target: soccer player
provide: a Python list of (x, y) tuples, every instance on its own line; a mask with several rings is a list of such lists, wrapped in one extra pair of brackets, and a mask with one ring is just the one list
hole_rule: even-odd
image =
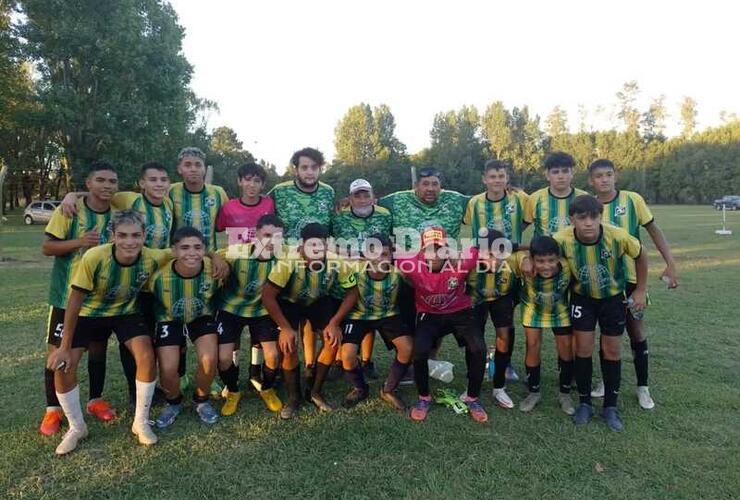
[[(358, 258), (367, 236), (380, 234), (390, 238), (392, 227), (392, 216), (388, 210), (375, 204), (375, 198), (370, 181), (360, 178), (354, 180), (349, 186), (349, 205), (338, 212), (332, 227), (332, 234), (341, 253), (349, 244), (351, 257)], [(366, 375), (372, 379), (377, 379), (378, 375), (372, 360), (372, 354), (374, 346), (375, 332), (369, 329), (366, 333), (361, 343), (361, 364)]]
[(205, 154), (197, 147), (187, 147), (182, 149), (178, 157), (177, 173), (182, 177), (183, 182), (173, 183), (169, 191), (169, 196), (173, 203), (174, 217), (173, 231), (182, 227), (193, 227), (199, 230), (203, 235), (207, 245), (206, 250), (213, 251), (217, 250), (216, 233), (216, 219), (220, 210), (228, 201), (228, 196), (222, 187), (205, 183), (206, 168), (205, 163)]
[[(74, 198), (77, 213), (70, 217), (64, 216), (62, 207), (56, 208), (45, 229), (46, 239), (42, 245), (42, 254), (54, 257), (49, 294), (49, 313), (47, 339), (47, 361), (61, 345), (65, 311), (70, 289), (69, 285), (82, 255), (89, 249), (109, 241), (110, 235), (111, 200), (118, 188), (118, 176), (113, 166), (104, 162), (93, 162), (85, 182), (90, 194), (88, 198)], [(88, 343), (88, 372), (90, 387), (90, 397), (86, 410), (102, 421), (109, 421), (115, 418), (115, 411), (102, 397), (105, 378), (107, 341), (95, 339)], [(46, 368), (45, 373), (46, 411), (40, 426), (40, 432), (47, 436), (55, 434), (61, 427), (63, 413), (55, 389), (53, 368)]]
[(440, 227), (429, 227), (421, 235), (422, 250), (413, 256), (397, 258), (397, 267), (413, 284), (418, 316), (415, 329), (413, 355), (414, 375), (419, 397), (410, 414), (410, 418), (416, 421), (422, 421), (426, 419), (431, 403), (428, 362), (431, 351), (437, 340), (452, 331), (459, 343), (465, 347), (465, 358), (468, 371), (468, 389), (463, 401), (468, 407), (471, 417), (478, 422), (487, 422), (488, 416), (479, 398), (482, 383), (485, 361), (485, 342), (471, 309), (472, 305), (471, 299), (466, 293), (466, 279), (469, 272), (476, 264), (478, 257), (478, 248), (469, 248), (459, 255), (451, 249), (444, 230)]
[[(257, 221), (264, 215), (276, 213), (273, 199), (262, 194), (267, 175), (263, 166), (252, 162), (240, 166), (237, 171), (238, 183), (240, 190), (240, 198), (231, 200), (225, 204), (218, 214), (216, 221), (216, 228), (218, 232), (227, 231), (229, 246), (249, 243), (255, 239)], [(262, 368), (262, 351), (259, 343), (252, 343), (251, 350), (250, 379), (259, 384)], [(239, 355), (241, 335), (236, 335), (233, 353), (234, 359), (234, 375), (238, 381), (239, 375)], [(232, 405), (226, 405), (228, 412)]]
[[(645, 228), (656, 246), (666, 265), (661, 277), (667, 284), (669, 288), (676, 288), (678, 284), (676, 265), (669, 246), (645, 201), (638, 193), (616, 189), (617, 176), (614, 163), (607, 159), (598, 159), (589, 166), (589, 184), (593, 187), (597, 197), (604, 205), (603, 221), (624, 229), (635, 238), (640, 239), (640, 226)], [(640, 406), (648, 410), (654, 408), (655, 404), (650, 394), (648, 384), (648, 347), (642, 319), (636, 319), (628, 309), (626, 327), (630, 340), (637, 382), (637, 395)], [(635, 263), (626, 256), (624, 264), (626, 271), (626, 294), (630, 296), (636, 287)], [(594, 391), (596, 396), (603, 396), (603, 383)]]
[(505, 391), (506, 371), (510, 365), (511, 353), (510, 333), (513, 327), (513, 320), (517, 278), (516, 271), (512, 268), (513, 258), (504, 258), (508, 250), (499, 248), (500, 244), (508, 239), (497, 229), (489, 229), (486, 236), (478, 240), (486, 242), (483, 249), (479, 251), (477, 264), (467, 276), (467, 284), (474, 308), (474, 315), (480, 332), (485, 338), (485, 327), (489, 316), (495, 328), (495, 352), (494, 356), (495, 368), (493, 384), (493, 398), (498, 406), (505, 409), (514, 408), (514, 403)]
[[(486, 162), (482, 181), (487, 191), (472, 197), (468, 202), (463, 222), (471, 226), (473, 238), (486, 237), (487, 230), (498, 230), (513, 243), (518, 244), (522, 242), (522, 234), (528, 223), (524, 222), (526, 204), (528, 199), (527, 194), (520, 190), (509, 189), (511, 165), (507, 162), (493, 159)], [(511, 361), (515, 340), (515, 331), (513, 323), (508, 335), (509, 342), (508, 356)], [(506, 367), (506, 380), (517, 382), (519, 377), (510, 362)], [(518, 301), (518, 291), (514, 288), (513, 293), (515, 307)]]
[(227, 399), (220, 413), (225, 416), (234, 415), (241, 396), (238, 385), (238, 371), (233, 361), (235, 348), (244, 328), (249, 327), (252, 345), (261, 345), (264, 355), (263, 377), (259, 386), (259, 394), (269, 411), (278, 412), (282, 409), (282, 403), (273, 389), (279, 362), (279, 353), (277, 345), (278, 329), (262, 303), (262, 289), (276, 261), (275, 246), (282, 242), (283, 223), (275, 214), (267, 214), (260, 217), (256, 224), (255, 242), (239, 245), (230, 245), (229, 251), (223, 252), (232, 269), (230, 276), (221, 292), (219, 310), (216, 317), (219, 335), (219, 374), (228, 391)]
[(81, 410), (77, 374), (78, 363), (91, 340), (107, 340), (112, 331), (131, 351), (136, 363), (136, 405), (132, 430), (141, 444), (150, 445), (158, 441), (149, 424), (149, 411), (155, 387), (155, 361), (149, 331), (138, 309), (137, 301), (140, 289), (145, 286), (153, 273), (171, 257), (171, 251), (149, 249), (143, 246), (145, 229), (141, 214), (131, 211), (122, 211), (112, 217), (113, 243), (101, 245), (87, 251), (82, 257), (74, 272), (65, 311), (60, 347), (49, 356), (47, 367), (54, 370), (57, 395), (70, 426), (55, 452), (62, 455), (73, 451), (88, 432)]
[(399, 411), (405, 411), (405, 403), (396, 393), (396, 388), (410, 366), (413, 342), (408, 328), (402, 324), (397, 300), (402, 278), (400, 273), (392, 264), (392, 247), (387, 234), (378, 233), (370, 236), (364, 242), (374, 244), (365, 245), (365, 259), (355, 263), (358, 294), (357, 302), (345, 320), (343, 331), (341, 355), (345, 376), (353, 389), (344, 397), (344, 406), (349, 408), (367, 398), (369, 393), (362, 371), (358, 365), (358, 348), (370, 332), (378, 331), (389, 350), (395, 349), (396, 355), (387, 378), (380, 390), (380, 398)]
[(625, 283), (624, 255), (634, 259), (636, 268), (636, 287), (630, 296), (633, 311), (642, 311), (646, 302), (647, 257), (639, 241), (624, 230), (611, 225), (601, 223), (603, 206), (597, 199), (589, 195), (577, 196), (570, 208), (572, 227), (565, 228), (553, 236), (560, 245), (563, 256), (567, 261), (574, 279), (571, 292), (571, 318), (576, 350), (574, 370), (580, 401), (573, 418), (576, 425), (583, 425), (589, 422), (594, 413), (591, 402), (592, 357), (594, 346), (595, 327), (598, 321), (600, 329), (601, 366), (605, 389), (602, 417), (613, 431), (622, 431), (623, 424), (617, 408), (617, 400), (621, 376), (620, 342), (625, 326)]
[(206, 242), (201, 232), (194, 227), (182, 227), (175, 231), (172, 238), (172, 254), (176, 258), (157, 271), (151, 279), (149, 289), (155, 298), (155, 315), (157, 320), (154, 341), (160, 372), (160, 382), (165, 392), (167, 404), (156, 420), (157, 427), (164, 428), (172, 425), (182, 410), (182, 396), (180, 389), (178, 370), (181, 349), (189, 338), (195, 347), (198, 363), (195, 379), (193, 402), (196, 412), (203, 423), (211, 425), (217, 422), (218, 414), (209, 401), (211, 383), (216, 375), (218, 360), (218, 342), (217, 325), (214, 319), (214, 298), (217, 292), (217, 283), (214, 278), (212, 262), (206, 255)]
[(534, 236), (543, 235), (550, 235), (570, 225), (569, 210), (570, 205), (577, 196), (588, 194), (584, 191), (571, 186), (574, 173), (575, 161), (571, 155), (563, 152), (553, 152), (545, 158), (544, 163), (545, 173), (549, 186), (536, 191), (529, 196), (525, 208), (524, 221), (527, 225), (532, 224), (534, 228)]
[[(309, 321), (313, 330), (323, 331), (323, 342), (309, 395), (310, 400), (320, 411), (332, 411), (333, 407), (327, 403), (321, 394), (321, 388), (341, 343), (341, 321), (353, 307), (358, 297), (355, 274), (339, 261), (327, 259), (328, 228), (322, 224), (310, 223), (303, 227), (297, 256), (289, 256), (275, 263), (262, 290), (263, 305), (280, 329), (278, 341), (283, 358), (282, 367), (289, 400), (280, 413), (281, 418), (288, 419), (296, 417), (300, 402), (300, 384), (298, 378), (297, 332), (301, 323)], [(338, 309), (334, 313), (329, 291), (336, 280), (346, 292)], [(314, 370), (311, 365), (306, 370)]]
[(542, 331), (546, 328), (551, 328), (555, 337), (559, 369), (559, 394), (558, 399), (561, 410), (568, 415), (573, 415), (575, 411), (570, 395), (571, 385), (573, 377), (573, 347), (572, 332), (569, 311), (569, 289), (571, 281), (571, 273), (567, 261), (561, 257), (559, 243), (550, 236), (541, 235), (533, 238), (529, 246), (529, 254), (519, 254), (516, 262), (520, 264), (524, 260), (531, 260), (533, 276), (528, 276), (517, 271), (522, 278), (521, 295), (522, 318), (526, 339), (526, 355), (525, 362), (529, 395), (519, 404), (522, 412), (531, 412), (541, 399), (540, 386)]

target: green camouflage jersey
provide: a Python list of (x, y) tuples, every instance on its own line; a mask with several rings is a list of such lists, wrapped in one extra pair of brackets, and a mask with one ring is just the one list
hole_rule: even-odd
[(362, 245), (367, 238), (375, 234), (380, 234), (390, 237), (392, 230), (392, 217), (390, 212), (385, 208), (377, 205), (373, 207), (373, 211), (368, 217), (361, 217), (353, 213), (350, 207), (344, 208), (336, 215), (333, 223), (332, 234), (335, 239), (342, 239), (351, 242), (357, 241), (358, 249), (362, 251)]
[(317, 188), (311, 194), (300, 190), (293, 181), (286, 181), (275, 185), (268, 195), (274, 199), (276, 213), (285, 223), (284, 238), (288, 241), (292, 238), (299, 239), (302, 228), (309, 223), (320, 223), (325, 225), (331, 230), (333, 216), (335, 204), (335, 193), (333, 188), (327, 184), (319, 182)]

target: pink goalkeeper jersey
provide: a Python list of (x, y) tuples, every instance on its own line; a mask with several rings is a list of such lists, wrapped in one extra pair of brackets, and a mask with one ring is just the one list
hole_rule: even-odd
[(274, 201), (269, 197), (261, 196), (260, 201), (254, 205), (248, 205), (242, 202), (241, 199), (233, 199), (227, 202), (219, 211), (216, 222), (216, 227), (217, 231), (226, 231), (228, 235), (228, 244), (233, 245), (250, 242), (255, 239), (256, 226), (259, 219), (263, 215), (275, 213)]
[(470, 296), (466, 294), (466, 277), (476, 264), (478, 257), (478, 248), (470, 248), (463, 252), (460, 260), (443, 268), (440, 272), (432, 272), (426, 265), (422, 251), (414, 257), (397, 259), (396, 266), (410, 282), (414, 288), (415, 300), (417, 313), (445, 314), (473, 308)]

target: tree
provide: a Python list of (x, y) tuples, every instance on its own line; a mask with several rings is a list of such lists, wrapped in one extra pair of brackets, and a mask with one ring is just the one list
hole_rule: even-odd
[(626, 131), (632, 133), (637, 133), (639, 128), (640, 120), (640, 114), (635, 106), (635, 102), (639, 93), (639, 87), (637, 81), (631, 81), (623, 84), (623, 88), (616, 95), (619, 102), (618, 107), (618, 116), (624, 123)]
[(335, 131), (335, 143), (336, 153), (335, 158), (338, 162), (349, 165), (363, 165), (371, 162), (392, 163), (400, 160), (406, 155), (406, 146), (395, 137), (395, 119), (389, 107), (385, 103), (372, 109), (369, 104), (362, 103), (350, 108), (336, 126)]
[(681, 136), (684, 138), (688, 138), (692, 136), (696, 129), (697, 103), (693, 98), (686, 96), (683, 100), (680, 107), (680, 113), (682, 128)]
[(512, 148), (513, 142), (512, 119), (511, 115), (501, 101), (496, 101), (487, 107), (482, 120), (481, 126), (483, 135), (488, 142), (488, 146), (494, 157), (501, 159), (511, 159), (513, 153)]
[(555, 106), (545, 120), (545, 132), (549, 137), (554, 138), (562, 135), (568, 132), (567, 117), (567, 112), (559, 106)]
[(653, 140), (665, 140), (664, 133), (668, 114), (665, 104), (665, 95), (662, 95), (657, 98), (653, 99), (647, 111), (643, 114), (642, 123), (643, 137), (649, 142)]
[(237, 168), (243, 164), (256, 161), (250, 152), (243, 149), (243, 144), (234, 130), (225, 126), (215, 128), (210, 136), (210, 140), (206, 152), (207, 164), (213, 167), (213, 183), (224, 187), (230, 197), (238, 197), (240, 193), (237, 182)]
[(539, 126), (540, 116), (530, 117), (528, 106), (523, 106), (521, 109), (514, 107), (511, 114), (512, 118), (512, 136), (514, 141), (514, 145), (512, 158), (515, 172), (519, 174), (518, 184), (521, 186), (526, 186), (529, 172), (536, 171), (540, 164), (544, 150), (545, 138)]

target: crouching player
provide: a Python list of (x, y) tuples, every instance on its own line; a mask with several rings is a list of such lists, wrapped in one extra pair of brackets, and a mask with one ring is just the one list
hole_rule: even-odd
[[(301, 239), (297, 249), (298, 255), (291, 255), (277, 261), (274, 265), (262, 290), (263, 305), (280, 329), (278, 341), (283, 358), (282, 367), (289, 400), (280, 413), (281, 418), (290, 419), (297, 416), (300, 403), (300, 391), (297, 344), (298, 333), (302, 324), (308, 321), (313, 329), (323, 332), (323, 342), (309, 396), (311, 402), (321, 411), (333, 411), (333, 407), (327, 403), (321, 394), (321, 389), (342, 342), (341, 321), (354, 306), (358, 296), (355, 274), (335, 260), (327, 258), (328, 228), (320, 223), (308, 223), (301, 231)], [(336, 280), (345, 291), (344, 297), (336, 311), (329, 293)]]
[(249, 326), (252, 346), (260, 344), (264, 355), (261, 384), (258, 388), (260, 396), (270, 411), (279, 412), (282, 408), (282, 404), (273, 388), (279, 361), (279, 354), (277, 344), (279, 330), (262, 303), (262, 289), (276, 260), (275, 245), (280, 245), (282, 241), (283, 223), (279, 217), (269, 214), (260, 217), (257, 222), (255, 241), (251, 243), (230, 245), (228, 251), (221, 251), (232, 268), (230, 276), (221, 292), (220, 307), (216, 318), (219, 335), (219, 373), (222, 381), (228, 389), (228, 395), (220, 413), (225, 417), (234, 414), (241, 396), (238, 384), (238, 370), (233, 361), (234, 353), (243, 329)]
[(413, 285), (417, 313), (413, 352), (413, 361), (415, 380), (419, 397), (410, 414), (411, 420), (422, 421), (426, 419), (432, 400), (430, 393), (428, 362), (431, 351), (436, 341), (451, 332), (465, 348), (468, 382), (467, 394), (463, 398), (473, 419), (482, 423), (488, 420), (487, 414), (479, 399), (483, 379), (485, 360), (485, 341), (473, 314), (471, 298), (466, 294), (466, 278), (478, 260), (478, 250), (474, 248), (466, 249), (462, 255), (457, 256), (449, 247), (445, 231), (438, 227), (428, 227), (421, 235), (422, 250), (412, 257), (401, 257), (397, 259), (397, 267)]
[(169, 250), (155, 250), (144, 247), (145, 231), (143, 219), (138, 212), (124, 211), (114, 215), (112, 219), (113, 244), (105, 244), (88, 250), (82, 257), (71, 281), (71, 288), (65, 311), (61, 345), (48, 359), (48, 368), (56, 370), (55, 381), (58, 398), (70, 425), (69, 429), (56, 449), (56, 453), (62, 455), (74, 450), (80, 440), (87, 436), (88, 431), (82, 415), (77, 377), (77, 367), (83, 353), (90, 341), (107, 339), (113, 331), (120, 342), (125, 344), (133, 355), (136, 363), (136, 403), (134, 421), (131, 429), (141, 444), (150, 445), (158, 441), (149, 424), (149, 411), (155, 387), (155, 360), (150, 335), (144, 319), (138, 311), (138, 296), (141, 289), (160, 266), (172, 258)]
[(532, 270), (531, 276), (521, 273), (522, 283), (520, 294), (523, 325), (526, 337), (526, 349), (525, 362), (529, 395), (519, 404), (522, 412), (531, 412), (541, 399), (540, 387), (541, 373), (541, 350), (543, 329), (551, 328), (554, 334), (559, 366), (559, 393), (558, 400), (562, 411), (568, 415), (573, 415), (575, 411), (570, 395), (573, 372), (573, 356), (572, 333), (569, 312), (569, 289), (571, 281), (571, 273), (567, 261), (561, 258), (560, 246), (556, 240), (549, 236), (540, 235), (533, 238), (529, 247), (529, 255), (521, 254), (518, 263), (528, 260)]
[(218, 350), (217, 326), (214, 317), (214, 298), (217, 291), (217, 283), (214, 277), (212, 260), (206, 255), (206, 242), (201, 231), (192, 227), (183, 227), (176, 230), (172, 238), (172, 252), (175, 259), (161, 268), (151, 279), (150, 290), (155, 300), (154, 308), (156, 320), (154, 343), (157, 353), (160, 375), (160, 383), (165, 393), (167, 404), (155, 421), (158, 428), (170, 427), (182, 410), (182, 399), (178, 372), (181, 348), (186, 346), (186, 336), (195, 346), (198, 364), (195, 379), (193, 402), (196, 412), (203, 423), (214, 424), (218, 419), (218, 414), (209, 401), (210, 387), (216, 373)]
[(376, 234), (365, 240), (365, 259), (354, 263), (357, 268), (356, 274), (358, 294), (357, 303), (347, 316), (344, 325), (342, 339), (342, 364), (347, 380), (353, 388), (344, 398), (344, 407), (351, 407), (368, 397), (368, 388), (358, 361), (358, 350), (368, 332), (378, 331), (389, 350), (395, 349), (396, 355), (391, 365), (389, 374), (380, 390), (380, 398), (398, 411), (405, 411), (405, 404), (395, 391), (410, 366), (413, 342), (408, 327), (402, 324), (398, 302), (398, 294), (402, 280), (402, 276), (392, 263), (392, 249), (390, 241), (386, 235)]
[(587, 424), (593, 415), (591, 400), (592, 360), (596, 322), (601, 330), (600, 344), (602, 373), (605, 389), (602, 417), (613, 431), (622, 431), (623, 423), (616, 408), (621, 376), (621, 337), (625, 328), (626, 314), (624, 289), (625, 281), (624, 255), (634, 259), (636, 270), (636, 287), (630, 296), (633, 312), (644, 310), (646, 299), (647, 259), (639, 241), (624, 230), (601, 222), (603, 205), (591, 195), (582, 195), (575, 199), (569, 209), (572, 226), (560, 231), (554, 235), (574, 277), (571, 296), (571, 318), (576, 348), (574, 369), (580, 402), (574, 415), (575, 425)]

